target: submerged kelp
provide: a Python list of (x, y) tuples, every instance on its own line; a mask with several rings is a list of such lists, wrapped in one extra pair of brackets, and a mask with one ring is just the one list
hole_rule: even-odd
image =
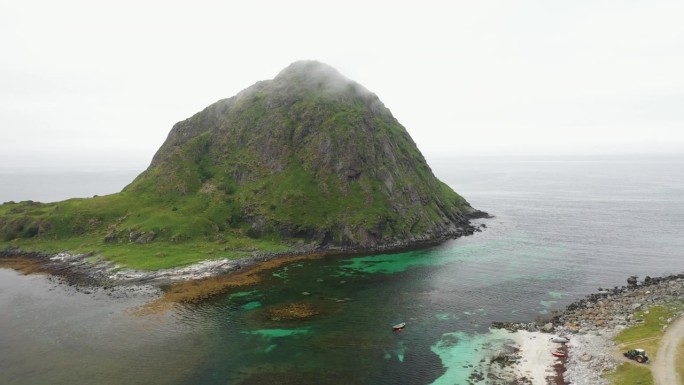
[(299, 320), (312, 318), (320, 313), (312, 303), (308, 302), (296, 302), (269, 309), (269, 315), (272, 320)]

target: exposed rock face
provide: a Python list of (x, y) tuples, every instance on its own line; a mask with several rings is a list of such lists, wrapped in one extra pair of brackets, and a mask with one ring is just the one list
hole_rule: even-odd
[(368, 247), (435, 240), (473, 233), (467, 218), (487, 215), (474, 209), (460, 196), (436, 178), (407, 132), (377, 97), (360, 85), (344, 77), (331, 67), (317, 62), (306, 61), (293, 63), (272, 80), (258, 82), (235, 96), (215, 103), (187, 120), (177, 123), (147, 169), (124, 191), (187, 196), (202, 194), (223, 207), (229, 227), (247, 226), (247, 234), (256, 238), (271, 233), (286, 238), (301, 238), (325, 245)]

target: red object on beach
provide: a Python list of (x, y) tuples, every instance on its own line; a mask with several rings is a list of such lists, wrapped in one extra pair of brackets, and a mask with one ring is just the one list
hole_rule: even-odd
[(565, 353), (561, 352), (553, 352), (552, 355), (558, 357), (565, 357), (566, 355)]

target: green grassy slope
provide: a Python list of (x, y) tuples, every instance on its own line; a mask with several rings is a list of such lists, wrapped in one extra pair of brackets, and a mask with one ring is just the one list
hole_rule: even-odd
[[(0, 206), (0, 248), (19, 248), (25, 251), (56, 252), (66, 251), (87, 253), (91, 252), (98, 253), (115, 262), (139, 269), (155, 269), (180, 266), (211, 258), (222, 256), (237, 258), (250, 254), (254, 250), (279, 252), (288, 251), (291, 247), (281, 243), (280, 239), (267, 237), (256, 239), (244, 234), (243, 228), (227, 226), (225, 213), (231, 210), (230, 205), (217, 202), (200, 195), (187, 199), (164, 198), (152, 195), (121, 193), (112, 195), (45, 204), (33, 202), (7, 203)], [(142, 234), (141, 239), (135, 240), (136, 234)], [(151, 233), (155, 234), (154, 239), (149, 239)]]
[[(651, 362), (658, 359), (656, 353), (660, 345), (664, 332), (663, 327), (667, 324), (667, 320), (679, 313), (684, 306), (684, 302), (677, 302), (659, 306), (651, 306), (647, 312), (641, 311), (635, 313), (633, 318), (642, 320), (643, 323), (628, 328), (619, 333), (614, 339), (619, 345), (621, 354), (627, 350), (640, 348), (645, 350)], [(608, 373), (606, 377), (614, 384), (619, 385), (649, 385), (654, 383), (649, 364), (639, 364), (635, 362), (625, 362), (620, 364), (614, 372)]]
[(134, 267), (151, 269), (181, 265), (214, 256), (240, 257), (259, 250), (263, 252), (295, 250), (303, 244), (328, 245), (364, 248), (416, 240), (434, 239), (456, 234), (467, 222), (466, 215), (474, 211), (463, 198), (437, 179), (405, 129), (375, 95), (345, 78), (331, 68), (316, 62), (294, 63), (272, 80), (260, 82), (231, 98), (216, 102), (187, 120), (177, 123), (147, 169), (119, 194), (45, 204), (31, 202), (11, 203), (0, 206), (0, 249), (18, 247), (26, 250), (98, 252), (111, 259)]

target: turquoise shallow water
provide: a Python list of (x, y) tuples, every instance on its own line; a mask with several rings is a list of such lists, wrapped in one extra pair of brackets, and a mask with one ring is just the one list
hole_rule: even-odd
[[(268, 274), (257, 291), (236, 293), (196, 307), (178, 309), (189, 317), (213, 312), (213, 316), (203, 320), (204, 324), (219, 323), (224, 331), (213, 347), (206, 347), (217, 362), (198, 376), (204, 384), (226, 378), (232, 383), (255, 381), (265, 383), (274, 379), (296, 383), (341, 383), (404, 384), (429, 383), (440, 384), (476, 382), (472, 376), (478, 363), (505, 342), (499, 334), (488, 330), (491, 320), (528, 320), (546, 312), (563, 299), (563, 293), (551, 290), (560, 284), (567, 286), (571, 281), (568, 277), (579, 273), (577, 267), (549, 268), (547, 262), (551, 255), (562, 255), (562, 248), (544, 245), (532, 249), (525, 235), (490, 221), (490, 229), (475, 236), (453, 241), (439, 247), (402, 253), (308, 261), (280, 268)], [(270, 320), (268, 310), (291, 302), (306, 303), (321, 312), (317, 317), (303, 321)], [(402, 321), (408, 322), (402, 333), (392, 332), (391, 326)], [(245, 306), (256, 301), (263, 305), (252, 310)]]
[[(651, 276), (684, 271), (683, 245), (684, 221), (684, 168), (681, 160), (516, 161), (484, 159), (435, 162), (434, 171), (478, 208), (494, 213), (496, 218), (478, 221), (488, 226), (485, 231), (432, 248), (394, 254), (330, 258), (295, 263), (267, 272), (262, 283), (194, 305), (182, 306), (163, 316), (138, 317), (127, 311), (138, 300), (98, 298), (53, 284), (41, 277), (24, 277), (0, 269), (0, 383), (17, 384), (52, 383), (79, 383), (240, 384), (486, 384), (476, 373), (476, 364), (507, 342), (503, 334), (488, 330), (491, 321), (528, 321), (557, 309), (598, 288), (624, 284), (627, 275)], [(305, 320), (274, 319), (270, 311), (292, 303), (305, 304), (319, 313)], [(391, 326), (402, 321), (408, 323), (404, 332), (392, 332)]]

